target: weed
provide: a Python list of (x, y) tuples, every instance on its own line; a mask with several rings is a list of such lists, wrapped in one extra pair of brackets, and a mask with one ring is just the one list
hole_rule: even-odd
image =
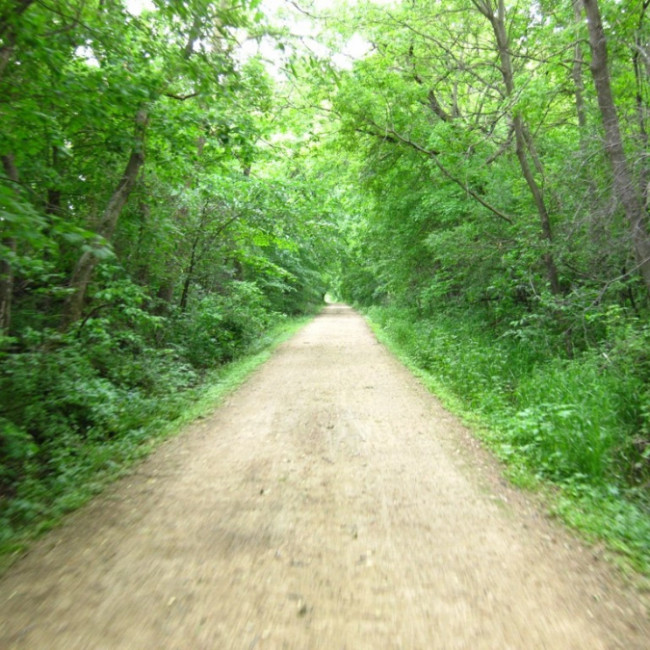
[[(217, 367), (204, 375), (200, 383), (189, 385), (164, 375), (149, 397), (133, 396), (119, 409), (112, 401), (121, 399), (118, 387), (108, 384), (106, 397), (108, 401), (94, 425), (83, 432), (55, 415), (52, 429), (46, 429), (40, 446), (33, 442), (33, 438), (8, 421), (3, 422), (5, 463), (1, 464), (5, 486), (10, 486), (0, 498), (0, 572), (7, 567), (31, 539), (56, 525), (64, 514), (78, 508), (112, 481), (126, 473), (133, 464), (151, 452), (159, 442), (177, 433), (189, 422), (212, 411), (224, 396), (241, 384), (255, 368), (268, 359), (273, 349), (307, 322), (307, 317), (281, 321), (243, 349), (247, 353), (231, 363)], [(83, 404), (91, 388), (68, 397), (63, 388), (55, 384), (53, 389), (61, 392), (60, 400), (73, 400), (73, 404)], [(47, 417), (47, 408), (36, 405), (30, 409), (36, 418)], [(99, 426), (104, 421), (111, 422), (113, 434), (108, 436)], [(168, 381), (178, 388), (168, 394), (162, 390)], [(64, 408), (71, 410), (70, 401), (63, 401)], [(87, 368), (74, 372), (90, 373)], [(50, 405), (49, 414), (55, 413)], [(125, 419), (120, 425), (119, 416)]]
[(445, 313), (424, 318), (412, 310), (375, 306), (366, 312), (374, 329), (425, 381), (452, 410), (479, 420), (483, 436), (497, 455), (507, 463), (509, 479), (522, 487), (536, 488), (549, 482), (556, 486), (553, 510), (574, 527), (605, 540), (614, 549), (628, 557), (636, 568), (650, 573), (650, 521), (647, 490), (649, 446), (642, 441), (647, 438), (648, 420), (645, 356), (646, 328), (620, 327), (616, 346), (587, 348), (570, 359), (548, 354), (544, 340), (529, 336), (524, 345), (518, 336), (497, 336), (474, 316)]

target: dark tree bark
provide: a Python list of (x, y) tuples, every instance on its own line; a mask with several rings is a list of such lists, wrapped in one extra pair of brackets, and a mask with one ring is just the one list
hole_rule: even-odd
[(643, 201), (631, 172), (625, 152), (617, 113), (612, 92), (608, 67), (607, 43), (597, 0), (583, 0), (583, 5), (587, 16), (590, 47), (592, 56), (591, 69), (596, 91), (605, 137), (605, 150), (613, 172), (613, 184), (614, 190), (623, 208), (631, 235), (637, 266), (643, 279), (646, 289), (650, 294), (650, 237), (648, 231)]
[(17, 35), (15, 22), (36, 0), (15, 0), (9, 2), (9, 6), (0, 14), (0, 39), (4, 42), (0, 48), (0, 79), (11, 59), (14, 49)]
[(644, 97), (643, 86), (648, 74), (646, 69), (641, 60), (643, 54), (647, 55), (648, 47), (647, 41), (643, 38), (643, 26), (650, 3), (650, 0), (644, 0), (640, 9), (640, 13), (634, 41), (634, 47), (632, 57), (635, 75), (636, 91), (635, 95), (637, 124), (639, 129), (638, 138), (640, 146), (644, 153), (641, 165), (640, 185), (645, 208), (647, 211), (650, 179), (650, 170), (645, 153), (648, 151), (649, 139), (646, 123), (646, 118), (648, 111), (648, 105)]
[[(536, 159), (535, 149), (527, 144), (527, 127), (520, 113), (516, 111), (512, 114), (512, 125), (515, 136), (515, 150), (521, 171), (529, 189), (537, 210), (544, 240), (550, 245), (552, 241), (552, 228), (549, 214), (543, 194), (528, 160), (528, 154), (531, 154), (534, 164)], [(507, 98), (513, 97), (515, 93), (515, 85), (510, 46), (507, 32), (504, 0), (498, 0), (495, 4), (490, 0), (474, 0), (475, 6), (490, 22), (495, 36)], [(561, 289), (557, 269), (552, 253), (549, 251), (544, 254), (543, 258), (548, 280), (553, 294), (561, 294)]]
[[(12, 302), (13, 298), (14, 274), (14, 270), (10, 260), (5, 258), (0, 260), (0, 333), (5, 333), (9, 330), (11, 323)], [(4, 155), (2, 161), (5, 175), (11, 181), (16, 184), (19, 182), (19, 175), (12, 155)], [(17, 249), (17, 243), (15, 237), (2, 237), (2, 243), (10, 252), (15, 253)]]
[[(581, 141), (587, 125), (587, 115), (586, 104), (584, 98), (584, 92), (583, 67), (584, 62), (580, 38), (577, 38), (574, 48), (574, 56), (572, 70), (572, 75), (574, 86), (574, 93), (578, 123), (581, 133)], [(582, 19), (582, 0), (573, 0), (573, 4), (574, 18), (576, 23), (580, 23)]]
[(194, 279), (194, 275), (198, 254), (198, 249), (201, 237), (201, 234), (205, 224), (205, 213), (204, 211), (200, 224), (195, 233), (192, 243), (189, 262), (185, 274), (179, 306), (182, 311), (186, 311), (187, 307), (190, 287)]

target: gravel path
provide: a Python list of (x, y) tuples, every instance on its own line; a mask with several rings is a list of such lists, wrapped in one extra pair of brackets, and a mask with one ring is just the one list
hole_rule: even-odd
[(499, 479), (498, 467), (469, 435), (375, 339), (362, 319), (346, 306), (331, 306), (286, 344), (210, 417), (194, 424), (183, 436), (168, 442), (133, 472), (42, 540), (0, 580), (0, 648), (113, 648), (357, 650), (406, 649), (638, 649), (650, 647), (650, 623), (640, 598), (625, 588), (596, 554), (546, 518), (538, 506)]

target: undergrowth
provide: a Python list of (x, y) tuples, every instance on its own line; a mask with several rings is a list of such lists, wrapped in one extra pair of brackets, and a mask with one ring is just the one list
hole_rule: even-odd
[[(304, 317), (278, 320), (261, 334), (239, 347), (236, 360), (225, 362), (201, 373), (189, 364), (166, 362), (155, 356), (126, 364), (122, 361), (115, 371), (145, 373), (149, 378), (148, 389), (128, 387), (128, 378), (110, 380), (94, 372), (88, 361), (88, 348), (78, 353), (68, 344), (57, 353), (34, 355), (33, 359), (22, 359), (21, 374), (13, 384), (23, 392), (14, 396), (14, 418), (24, 424), (21, 428), (5, 417), (1, 419), (3, 462), (0, 466), (5, 490), (0, 496), (0, 573), (24, 549), (29, 540), (56, 525), (64, 514), (78, 508), (112, 481), (128, 472), (133, 463), (147, 455), (161, 441), (179, 432), (185, 424), (213, 409), (226, 394), (238, 386), (251, 372), (268, 358), (275, 347), (290, 336), (309, 319)], [(6, 375), (16, 377), (17, 370), (5, 369)], [(142, 364), (142, 369), (134, 371), (133, 364)], [(29, 427), (38, 432), (38, 436), (30, 435)]]
[(648, 434), (649, 395), (644, 352), (649, 341), (648, 330), (642, 326), (621, 328), (609, 336), (607, 345), (586, 347), (569, 358), (549, 353), (547, 341), (524, 340), (507, 332), (498, 336), (477, 317), (449, 313), (423, 317), (412, 310), (374, 306), (366, 312), (375, 330), (388, 345), (419, 374), (453, 411), (470, 417), (491, 449), (507, 464), (509, 477), (524, 487), (548, 488), (551, 511), (592, 539), (602, 540), (638, 571), (650, 577), (650, 498), (648, 492), (650, 477)]

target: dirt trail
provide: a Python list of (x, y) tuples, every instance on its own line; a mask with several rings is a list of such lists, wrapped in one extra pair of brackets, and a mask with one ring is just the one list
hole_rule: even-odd
[(550, 522), (524, 497), (502, 484), (494, 464), (464, 430), (376, 341), (361, 318), (346, 307), (332, 306), (289, 342), (210, 418), (195, 424), (185, 436), (169, 442), (128, 477), (39, 542), (0, 582), (0, 648), (336, 649), (557, 649), (649, 648), (650, 626), (640, 599), (624, 589), (594, 554)]

